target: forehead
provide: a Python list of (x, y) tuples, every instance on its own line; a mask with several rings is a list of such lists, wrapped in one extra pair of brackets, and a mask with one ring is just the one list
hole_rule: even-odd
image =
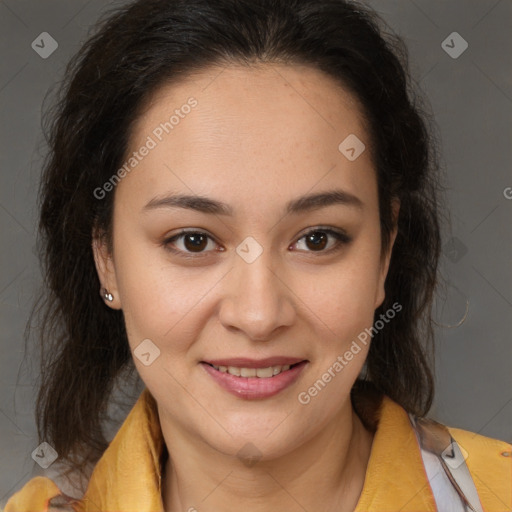
[(152, 96), (133, 126), (127, 157), (152, 139), (154, 147), (130, 176), (128, 181), (142, 194), (148, 188), (190, 189), (186, 192), (204, 193), (217, 190), (224, 194), (224, 187), (241, 190), (249, 187), (256, 196), (258, 189), (271, 186), (275, 192), (295, 187), (300, 192), (306, 192), (321, 180), (356, 188), (360, 187), (362, 178), (373, 176), (370, 152), (365, 150), (355, 161), (350, 161), (340, 152), (339, 145), (350, 136), (355, 136), (369, 148), (369, 142), (360, 106), (356, 98), (329, 76), (309, 66), (266, 64), (266, 65), (213, 67), (190, 75), (178, 83), (164, 84)]
[[(215, 66), (193, 73), (176, 83), (164, 84), (159, 87), (146, 104), (142, 114), (135, 125), (134, 132), (146, 131), (156, 124), (168, 120), (171, 114), (182, 107), (191, 96), (198, 100), (198, 108), (194, 108), (194, 125), (190, 122), (179, 130), (185, 135), (188, 126), (193, 133), (220, 137), (229, 131), (230, 137), (240, 129), (250, 130), (255, 136), (271, 135), (281, 128), (280, 123), (285, 123), (288, 132), (297, 139), (299, 127), (306, 137), (315, 133), (343, 135), (345, 129), (352, 129), (361, 134), (365, 129), (361, 108), (358, 99), (332, 77), (310, 66), (274, 64), (267, 63), (245, 66), (232, 64), (224, 67)], [(237, 140), (247, 135), (246, 130), (238, 135)]]

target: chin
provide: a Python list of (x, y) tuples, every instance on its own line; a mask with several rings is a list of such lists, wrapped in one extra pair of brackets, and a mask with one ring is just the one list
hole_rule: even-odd
[[(260, 460), (272, 460), (287, 454), (297, 448), (307, 437), (311, 437), (315, 433), (305, 430), (303, 421), (298, 425), (296, 417), (285, 412), (276, 415), (274, 410), (267, 414), (260, 412), (256, 413), (251, 412), (242, 413), (238, 411), (233, 415), (226, 414), (222, 416), (215, 416), (222, 427), (218, 426), (215, 430), (208, 428), (197, 434), (204, 439), (205, 443), (221, 453), (242, 459), (256, 457)], [(199, 418), (196, 425), (206, 425)]]

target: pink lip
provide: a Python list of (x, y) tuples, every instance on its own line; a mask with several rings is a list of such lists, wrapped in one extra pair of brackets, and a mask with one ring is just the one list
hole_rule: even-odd
[[(277, 394), (292, 384), (298, 378), (308, 361), (302, 360), (294, 360), (299, 364), (275, 376), (267, 378), (249, 377), (239, 377), (217, 370), (205, 362), (201, 362), (201, 365), (205, 370), (220, 386), (239, 398), (250, 399), (261, 399), (270, 397)], [(215, 362), (210, 363), (218, 366), (239, 366), (249, 368), (261, 368), (278, 365), (279, 363), (268, 364), (266, 359), (258, 362), (258, 365), (248, 366), (238, 364), (218, 364)], [(225, 361), (242, 361), (239, 359), (235, 360), (222, 360)], [(262, 361), (267, 366), (259, 366)]]
[(295, 358), (283, 356), (276, 356), (258, 360), (247, 358), (233, 358), (227, 359), (205, 360), (204, 362), (218, 366), (230, 366), (248, 368), (267, 368), (271, 366), (286, 365), (292, 365), (305, 360), (301, 358)]

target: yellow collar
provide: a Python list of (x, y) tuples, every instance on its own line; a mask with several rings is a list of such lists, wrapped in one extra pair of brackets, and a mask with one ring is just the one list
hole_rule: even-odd
[[(95, 467), (79, 509), (85, 512), (163, 512), (163, 504), (161, 496), (161, 464), (164, 451), (164, 445), (155, 400), (146, 387), (116, 435)], [(425, 472), (418, 443), (406, 411), (387, 396), (383, 396), (377, 412), (377, 426), (362, 492), (355, 512), (379, 511), (388, 510), (408, 512), (412, 511), (435, 512), (436, 508), (433, 495)], [(491, 461), (488, 456), (484, 459), (483, 453), (492, 448), (497, 451), (511, 445), (461, 430), (454, 429), (461, 437), (466, 450), (474, 440), (472, 451), (475, 455), (474, 465), (467, 463), (473, 475), (483, 463), (483, 467), (474, 478), (484, 509), (489, 512), (501, 510), (505, 502), (501, 500), (492, 501), (495, 491), (506, 492), (508, 488), (489, 490), (487, 484), (496, 480), (496, 471), (493, 479), (491, 467), (505, 471), (505, 457)]]

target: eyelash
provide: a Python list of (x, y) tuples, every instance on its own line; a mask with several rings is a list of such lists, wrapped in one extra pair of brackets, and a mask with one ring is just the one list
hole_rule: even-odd
[[(323, 254), (330, 254), (338, 251), (344, 246), (349, 244), (352, 240), (352, 238), (342, 231), (338, 231), (327, 227), (323, 227), (319, 226), (312, 229), (301, 236), (293, 245), (309, 235), (320, 232), (332, 236), (337, 240), (337, 244), (333, 247), (331, 249), (318, 251), (305, 251), (307, 252)], [(209, 251), (199, 253), (187, 252), (179, 249), (175, 249), (170, 246), (175, 241), (187, 235), (205, 235), (216, 243), (215, 240), (206, 233), (201, 231), (189, 230), (183, 230), (177, 234), (164, 240), (162, 245), (163, 245), (165, 249), (184, 258), (196, 259), (202, 257), (208, 256)]]

